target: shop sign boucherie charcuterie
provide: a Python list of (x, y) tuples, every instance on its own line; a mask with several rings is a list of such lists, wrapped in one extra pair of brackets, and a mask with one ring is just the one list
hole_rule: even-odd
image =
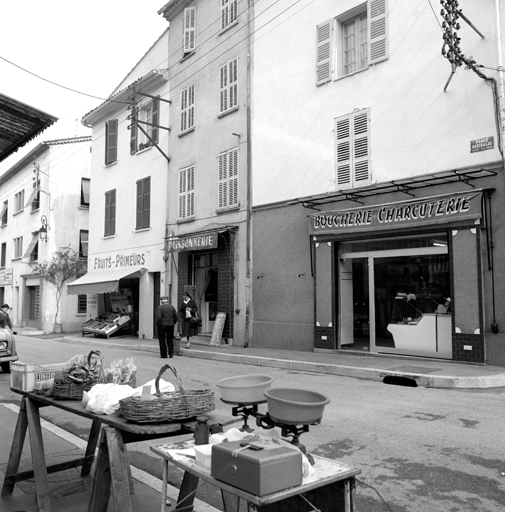
[(311, 234), (326, 233), (337, 233), (409, 227), (458, 221), (479, 219), (482, 215), (481, 210), (482, 191), (474, 191), (476, 192), (451, 194), (410, 201), (405, 201), (374, 206), (324, 212), (310, 215), (311, 221)]

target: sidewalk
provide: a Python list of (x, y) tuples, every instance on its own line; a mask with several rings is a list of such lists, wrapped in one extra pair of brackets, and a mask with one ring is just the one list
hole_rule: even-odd
[[(183, 356), (246, 364), (259, 367), (271, 367), (341, 376), (396, 384), (440, 388), (489, 388), (505, 386), (505, 367), (457, 363), (451, 361), (420, 358), (352, 353), (327, 351), (311, 352), (294, 351), (248, 347), (248, 348), (224, 344), (219, 346), (211, 346), (208, 337), (200, 336), (191, 339), (191, 349), (184, 348), (186, 344), (180, 343)], [(80, 332), (60, 335), (59, 341), (96, 346), (116, 346), (134, 350), (158, 353), (158, 340), (142, 340), (132, 337), (121, 337), (103, 338), (83, 337)]]

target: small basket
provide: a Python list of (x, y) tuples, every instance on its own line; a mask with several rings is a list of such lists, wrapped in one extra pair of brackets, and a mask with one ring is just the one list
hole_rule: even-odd
[[(141, 400), (140, 397), (130, 397), (120, 400), (120, 410), (123, 417), (128, 420), (137, 423), (156, 423), (186, 419), (200, 415), (215, 409), (214, 391), (210, 389), (200, 390), (186, 390), (176, 368), (169, 365), (164, 365), (160, 370), (155, 382), (156, 392), (156, 398), (152, 400)], [(161, 393), (159, 387), (159, 381), (161, 376), (167, 369), (171, 370), (176, 377), (179, 391), (165, 393)]]
[[(91, 351), (87, 358), (87, 366), (90, 370), (88, 377), (84, 382), (78, 383), (69, 376), (68, 369), (63, 371), (57, 372), (54, 378), (54, 398), (65, 400), (82, 400), (84, 391), (89, 391), (94, 384), (105, 382), (105, 376), (103, 368), (103, 359), (100, 351)], [(93, 361), (92, 356), (96, 356)]]

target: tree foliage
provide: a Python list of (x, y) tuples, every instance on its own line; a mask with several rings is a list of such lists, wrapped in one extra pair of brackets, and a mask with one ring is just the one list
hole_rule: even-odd
[(50, 283), (56, 288), (56, 306), (55, 323), (56, 325), (59, 312), (61, 299), (66, 281), (70, 278), (78, 274), (85, 272), (86, 268), (86, 260), (81, 259), (78, 254), (70, 247), (63, 247), (54, 253), (51, 260), (39, 263), (35, 263), (31, 265), (34, 273), (39, 274), (41, 278)]

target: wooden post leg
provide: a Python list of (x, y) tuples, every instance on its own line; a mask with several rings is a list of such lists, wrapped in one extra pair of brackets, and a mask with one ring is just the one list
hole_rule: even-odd
[(166, 512), (167, 491), (168, 477), (168, 461), (164, 459), (163, 460), (163, 467), (162, 488), (162, 492), (161, 511), (159, 512)]
[(36, 494), (36, 501), (39, 512), (52, 512), (51, 500), (49, 494), (47, 473), (41, 426), (39, 409), (36, 403), (27, 398), (26, 402), (28, 429), (30, 436), (30, 442), (34, 475)]
[(122, 437), (119, 430), (109, 427), (104, 427), (109, 455), (112, 489), (112, 493), (116, 512), (132, 512), (130, 493), (124, 492), (125, 487), (129, 486), (133, 487), (133, 482), (130, 482), (128, 469), (129, 463)]
[[(88, 439), (88, 442), (85, 454), (86, 457), (90, 456), (94, 456), (99, 437), (100, 429), (100, 422), (96, 420), (93, 420)], [(81, 472), (81, 476), (85, 477), (89, 475), (92, 467), (92, 463), (83, 465)]]
[(107, 446), (105, 430), (102, 430), (97, 458), (95, 466), (95, 473), (88, 508), (88, 512), (106, 512), (110, 496), (111, 476), (108, 450)]
[(192, 512), (195, 495), (199, 481), (199, 477), (195, 476), (188, 472), (185, 471), (179, 494), (178, 501), (175, 510), (183, 510), (186, 512)]
[(225, 490), (221, 490), (222, 497), (224, 509), (224, 512), (239, 512), (240, 506), (240, 498), (237, 496)]
[(16, 482), (9, 483), (8, 480), (9, 475), (13, 475), (18, 471), (27, 430), (26, 398), (23, 396), (15, 429), (10, 453), (8, 463), (6, 469), (4, 482), (1, 493), (2, 496), (12, 494)]
[(134, 485), (132, 473), (131, 468), (129, 461), (127, 449), (127, 448), (126, 444), (124, 447), (126, 460), (126, 466), (128, 473), (128, 478), (129, 484), (130, 494), (134, 494)]

